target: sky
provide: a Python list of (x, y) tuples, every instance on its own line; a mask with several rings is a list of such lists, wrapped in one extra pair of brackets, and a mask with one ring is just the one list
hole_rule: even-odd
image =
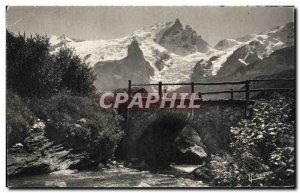
[(70, 37), (84, 40), (113, 39), (123, 37), (131, 34), (138, 29), (149, 27), (153, 25), (170, 21), (174, 21), (178, 17), (183, 25), (189, 25), (211, 45), (213, 46), (220, 40), (228, 38), (235, 38), (252, 33), (258, 33), (280, 25), (283, 25), (294, 20), (294, 10), (290, 7), (201, 7), (197, 6), (167, 7), (135, 7), (131, 6), (123, 7), (61, 7), (57, 6), (47, 7), (9, 7), (6, 14), (6, 25), (7, 29), (15, 33), (37, 34), (58, 35), (65, 34)]

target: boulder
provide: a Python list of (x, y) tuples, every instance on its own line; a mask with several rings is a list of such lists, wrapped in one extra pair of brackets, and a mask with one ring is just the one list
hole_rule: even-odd
[(198, 168), (193, 171), (193, 175), (196, 179), (203, 180), (201, 181), (208, 183), (206, 182), (210, 182), (211, 178), (211, 174), (210, 170), (211, 171), (207, 166), (208, 165), (204, 165)]
[(24, 153), (25, 151), (24, 147), (22, 143), (18, 143), (12, 146), (12, 147), (8, 149), (10, 153)]
[(19, 143), (8, 149), (7, 158), (7, 176), (16, 176), (31, 175), (49, 173), (56, 171), (62, 170), (66, 170), (75, 165), (81, 162), (87, 157), (80, 154), (71, 154), (72, 149), (68, 149), (62, 145), (56, 145), (51, 141), (45, 137), (45, 123), (38, 119), (29, 131), (27, 136), (23, 144)]
[(199, 146), (195, 145), (194, 146), (186, 147), (178, 147), (177, 155), (177, 159), (176, 161), (180, 163), (191, 164), (197, 164), (202, 163), (207, 156), (207, 154), (203, 148)]
[(50, 164), (46, 160), (40, 159), (40, 158), (39, 154), (35, 153), (8, 153), (7, 156), (7, 175), (9, 176), (24, 175), (32, 175), (46, 173), (50, 172)]
[(103, 163), (99, 163), (97, 166), (97, 170), (101, 170), (105, 168), (105, 165)]
[(77, 123), (81, 125), (83, 125), (87, 123), (87, 119), (86, 118), (82, 118), (78, 120), (77, 119)]
[(176, 163), (187, 164), (201, 164), (207, 156), (206, 149), (206, 148), (197, 132), (192, 128), (188, 126), (181, 131), (175, 141), (177, 151), (176, 152)]

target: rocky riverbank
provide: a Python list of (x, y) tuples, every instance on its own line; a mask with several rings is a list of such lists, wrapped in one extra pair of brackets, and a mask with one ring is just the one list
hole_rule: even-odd
[(33, 127), (29, 130), (28, 135), (24, 141), (24, 143), (18, 143), (13, 146), (7, 150), (7, 175), (10, 176), (31, 175), (49, 173), (56, 171), (69, 169), (78, 167), (87, 161), (85, 153), (72, 153), (72, 148), (67, 148), (62, 144), (56, 144), (52, 141), (45, 137), (45, 123), (39, 120), (37, 120)]
[[(67, 173), (71, 170), (75, 171), (85, 169), (97, 171), (105, 169), (113, 169), (123, 167), (123, 165), (130, 168), (141, 169), (151, 169), (144, 161), (137, 158), (120, 163), (115, 161), (109, 160), (104, 163), (90, 159), (89, 154), (85, 152), (76, 151), (72, 148), (68, 148), (65, 144), (57, 144), (47, 138), (45, 131), (46, 123), (38, 119), (28, 132), (28, 134), (23, 143), (18, 143), (7, 149), (7, 173), (8, 177), (21, 176), (27, 176), (52, 173)], [(185, 128), (179, 135), (176, 140), (178, 163), (187, 163), (189, 164), (202, 163), (207, 156), (200, 138), (189, 128)], [(81, 124), (85, 124), (85, 121), (78, 121), (78, 127)]]

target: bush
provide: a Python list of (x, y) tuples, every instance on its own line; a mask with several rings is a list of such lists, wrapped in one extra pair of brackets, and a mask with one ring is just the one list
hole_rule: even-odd
[(115, 115), (106, 112), (102, 112), (94, 102), (90, 98), (84, 97), (73, 96), (66, 93), (60, 93), (48, 99), (40, 99), (33, 102), (32, 103), (33, 112), (43, 120), (47, 120), (46, 129), (46, 135), (51, 139), (58, 143), (63, 143), (69, 147), (73, 148), (75, 150), (88, 152), (92, 159), (96, 159), (98, 161), (104, 161), (112, 157), (123, 135), (123, 132), (117, 122)]
[(59, 67), (53, 61), (53, 56), (50, 55), (49, 50), (49, 40), (47, 37), (38, 35), (26, 37), (25, 34), (16, 36), (8, 32), (7, 33), (7, 43), (6, 47), (7, 67), (7, 87), (18, 94), (23, 97), (46, 97), (55, 92), (57, 92), (60, 79)]
[(31, 112), (23, 101), (19, 96), (8, 90), (7, 93), (6, 98), (7, 96), (6, 105), (6, 117), (7, 139), (7, 145), (9, 146), (13, 145), (17, 143), (23, 143), (23, 142), (26, 137), (28, 132), (34, 121), (35, 117), (33, 113)]
[(92, 93), (95, 89), (93, 83), (95, 79), (95, 77), (92, 72), (92, 69), (85, 63), (80, 59), (78, 55), (76, 55), (74, 49), (64, 46), (63, 47), (59, 49), (57, 53), (55, 55), (54, 59), (57, 66), (60, 66), (61, 76), (60, 88), (61, 90), (65, 89), (70, 91), (73, 95), (83, 96), (87, 96)]
[[(295, 103), (293, 93), (288, 93), (288, 96), (278, 95), (274, 98), (264, 102), (257, 102), (253, 108), (254, 113), (252, 119), (241, 121), (237, 127), (231, 129), (231, 148), (233, 160), (233, 163), (219, 170), (217, 166), (220, 161), (217, 159), (223, 159), (228, 160), (223, 157), (216, 159), (213, 159), (213, 171), (215, 174), (214, 184), (229, 184), (233, 186), (295, 186), (295, 153), (294, 149), (295, 119)], [(262, 179), (250, 182), (249, 179), (249, 175), (255, 174), (265, 174)]]
[(63, 47), (55, 54), (51, 54), (49, 48), (50, 48), (49, 39), (45, 36), (38, 35), (26, 37), (26, 35), (18, 35), (16, 36), (9, 32), (7, 32), (7, 43), (6, 47), (7, 65), (7, 87), (18, 94), (23, 97), (31, 98), (35, 97), (40, 98), (47, 98), (64, 90), (69, 90), (72, 94), (82, 96), (89, 96), (94, 90), (93, 82), (95, 78), (90, 67), (81, 60), (78, 55), (75, 54), (74, 50), (68, 47)]
[[(112, 157), (117, 146), (120, 141), (123, 134), (113, 114), (102, 112), (91, 99), (86, 97), (92, 95), (95, 89), (93, 82), (95, 78), (90, 67), (82, 61), (72, 48), (64, 46), (54, 53), (50, 53), (49, 37), (38, 35), (33, 36), (19, 35), (15, 35), (7, 31), (7, 42), (6, 46), (7, 60), (7, 89), (12, 91), (7, 93), (7, 130), (8, 144), (11, 145), (19, 142), (23, 142), (27, 135), (27, 132), (32, 125), (36, 116), (46, 122), (46, 136), (58, 143), (63, 143), (75, 150), (88, 152), (91, 158), (99, 160), (104, 160)], [(30, 110), (22, 100), (27, 100), (30, 105)]]

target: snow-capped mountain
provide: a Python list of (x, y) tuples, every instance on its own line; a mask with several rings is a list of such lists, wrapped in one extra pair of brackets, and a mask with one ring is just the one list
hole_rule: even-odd
[(156, 42), (166, 48), (170, 51), (176, 54), (185, 56), (195, 52), (205, 53), (206, 52), (210, 49), (210, 47), (206, 41), (202, 39), (202, 37), (197, 35), (196, 31), (195, 31), (188, 25), (186, 25), (184, 29), (183, 26), (179, 20), (180, 19), (176, 19), (175, 23), (169, 27), (165, 28), (157, 33), (156, 34), (156, 39), (155, 37)]
[[(184, 27), (178, 19), (174, 22), (169, 22), (162, 24), (157, 24), (146, 29), (141, 29), (125, 37), (111, 40), (105, 40), (83, 41), (70, 38), (64, 35), (59, 37), (53, 36), (49, 39), (53, 52), (64, 44), (75, 48), (78, 55), (93, 68), (98, 77), (95, 84), (98, 89), (112, 89), (111, 86), (118, 87), (124, 86), (121, 82), (125, 82), (125, 86), (127, 85), (127, 79), (134, 75), (135, 69), (144, 74), (140, 74), (135, 78), (131, 78), (134, 83), (157, 83), (158, 81), (169, 82), (190, 82), (191, 78), (197, 80), (208, 77), (217, 76), (228, 76), (242, 66), (246, 66), (251, 63), (262, 60), (275, 51), (294, 44), (294, 23), (289, 23), (258, 34), (251, 34), (239, 38), (222, 40), (214, 47), (209, 46), (205, 40), (199, 35), (188, 25)], [(127, 58), (134, 58), (128, 49), (133, 46), (131, 42), (138, 42), (134, 46), (135, 50), (141, 50), (140, 56), (137, 62)], [(113, 84), (102, 86), (104, 80), (100, 75)], [(127, 68), (131, 69), (123, 73), (121, 73)], [(136, 78), (139, 76), (145, 76), (145, 78)], [(115, 67), (109, 67), (110, 65)], [(176, 87), (170, 88), (175, 89)]]

